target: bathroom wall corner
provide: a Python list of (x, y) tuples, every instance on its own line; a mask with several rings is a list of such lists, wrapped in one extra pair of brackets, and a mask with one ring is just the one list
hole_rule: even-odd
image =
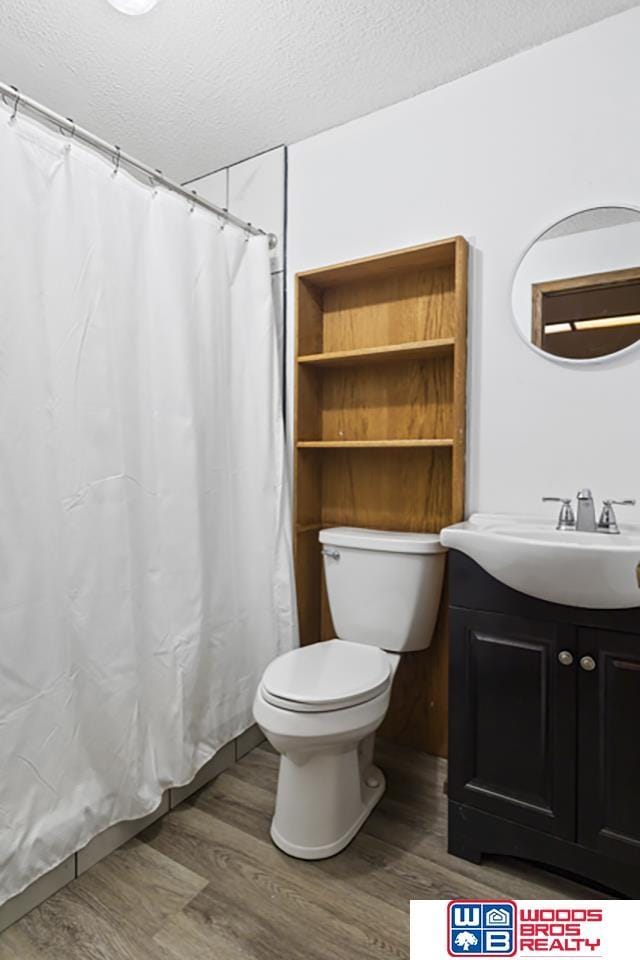
[(238, 736), (235, 741), (236, 751), (236, 760), (237, 762), (258, 746), (265, 741), (265, 737), (262, 731), (258, 725), (254, 724), (243, 733)]

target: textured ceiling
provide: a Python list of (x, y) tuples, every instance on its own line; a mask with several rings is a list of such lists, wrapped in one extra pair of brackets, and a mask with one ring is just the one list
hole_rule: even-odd
[(184, 181), (282, 143), (289, 143), (428, 89), (637, 4), (623, 0), (350, 0), (160, 0), (157, 7), (145, 16), (131, 17), (118, 13), (104, 0), (0, 0), (0, 78), (169, 174)]

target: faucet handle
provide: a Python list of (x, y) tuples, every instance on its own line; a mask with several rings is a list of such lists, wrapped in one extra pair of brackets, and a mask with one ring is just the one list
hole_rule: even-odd
[(556, 529), (561, 530), (566, 530), (575, 529), (576, 521), (571, 498), (544, 496), (541, 502), (557, 502), (562, 504), (557, 524)]
[(637, 500), (633, 499), (613, 500), (615, 499), (604, 499), (602, 510), (597, 526), (598, 531), (614, 534), (620, 533), (613, 505), (631, 506), (635, 506)]

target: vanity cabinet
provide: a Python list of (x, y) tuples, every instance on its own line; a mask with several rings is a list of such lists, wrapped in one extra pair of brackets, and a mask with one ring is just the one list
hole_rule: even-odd
[(640, 870), (640, 634), (630, 635), (609, 630), (578, 630), (578, 650), (581, 657), (587, 656), (595, 658), (596, 668), (590, 672), (579, 671), (578, 740), (579, 801), (576, 828), (578, 841), (611, 857), (626, 860)]
[(552, 865), (633, 898), (640, 897), (640, 610), (596, 611), (567, 607), (530, 598), (499, 583), (466, 556), (454, 550), (449, 553), (450, 635), (449, 848), (453, 854), (478, 862), (484, 854), (496, 853), (523, 857)]
[(576, 689), (574, 669), (557, 669), (559, 651), (570, 644), (564, 630), (556, 625), (492, 613), (453, 609), (450, 613), (451, 648), (450, 653), (451, 686), (450, 699), (451, 722), (449, 795), (497, 816), (514, 819), (530, 827), (566, 838), (572, 837), (574, 813), (575, 771), (566, 759), (575, 748), (576, 724)]

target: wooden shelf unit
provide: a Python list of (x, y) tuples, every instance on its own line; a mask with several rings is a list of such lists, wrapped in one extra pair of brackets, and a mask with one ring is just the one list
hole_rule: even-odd
[[(467, 243), (460, 237), (296, 275), (295, 485), (294, 510), (295, 555), (301, 642), (305, 644), (335, 637), (324, 586), (318, 531), (327, 526), (344, 525), (423, 532), (436, 531), (464, 516)], [(447, 687), (445, 603), (430, 650), (403, 656), (397, 676), (390, 709), (382, 731), (389, 738), (440, 755), (446, 755)]]
[(297, 449), (377, 449), (443, 447), (452, 447), (454, 441), (450, 438), (442, 438), (438, 439), (402, 439), (380, 440), (342, 440), (298, 441)]
[(433, 357), (453, 352), (455, 341), (452, 337), (374, 347), (307, 355), (298, 357), (298, 364), (310, 364), (318, 366), (335, 366), (392, 362), (397, 360), (418, 359)]

